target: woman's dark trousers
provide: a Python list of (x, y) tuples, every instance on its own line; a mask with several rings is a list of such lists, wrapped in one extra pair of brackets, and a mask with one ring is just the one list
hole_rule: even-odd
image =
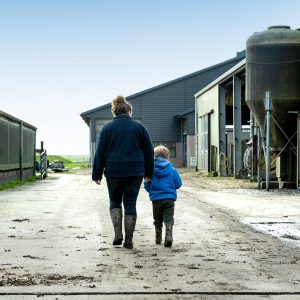
[(110, 212), (113, 225), (114, 226), (115, 236), (113, 243), (113, 245), (121, 245), (123, 240), (122, 227), (122, 204), (123, 204), (125, 213), (124, 214), (125, 240), (123, 245), (125, 248), (132, 249), (133, 247), (132, 238), (133, 240), (133, 234), (135, 227), (137, 215), (136, 208), (136, 203), (138, 195), (143, 178), (141, 177), (112, 177), (106, 179), (107, 183), (110, 201)]

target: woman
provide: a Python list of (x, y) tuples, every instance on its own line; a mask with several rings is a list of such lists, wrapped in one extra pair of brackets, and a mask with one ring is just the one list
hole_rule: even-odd
[(122, 220), (123, 216), (122, 209), (122, 202), (124, 207), (125, 240), (123, 246), (129, 249), (133, 248), (132, 240), (136, 222), (137, 215), (136, 210), (136, 202), (137, 198), (143, 178), (152, 178), (154, 166), (153, 147), (149, 134), (146, 128), (141, 124), (132, 119), (132, 106), (124, 97), (119, 96), (111, 102), (111, 109), (114, 116), (113, 120), (104, 126), (100, 133), (98, 146), (96, 152), (93, 165), (92, 180), (101, 185), (103, 171), (106, 178), (109, 193), (110, 203), (110, 213), (115, 233), (113, 245), (121, 245), (123, 240), (122, 225)]

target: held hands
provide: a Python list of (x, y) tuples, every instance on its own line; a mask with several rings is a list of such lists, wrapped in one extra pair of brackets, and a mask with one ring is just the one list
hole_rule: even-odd
[(98, 185), (101, 185), (101, 180), (97, 180), (94, 182)]
[(148, 177), (144, 177), (144, 182), (146, 183), (150, 181), (151, 179)]

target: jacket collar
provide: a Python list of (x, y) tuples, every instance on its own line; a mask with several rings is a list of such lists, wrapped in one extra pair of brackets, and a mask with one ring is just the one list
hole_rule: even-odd
[(119, 115), (114, 117), (113, 119), (118, 119), (131, 118), (129, 119), (133, 118), (127, 115), (123, 114), (124, 115)]

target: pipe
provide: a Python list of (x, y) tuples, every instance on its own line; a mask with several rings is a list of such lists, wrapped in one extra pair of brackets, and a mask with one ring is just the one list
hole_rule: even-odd
[(257, 175), (258, 189), (261, 189), (261, 169), (260, 165), (261, 153), (261, 139), (262, 139), (261, 135), (261, 131), (260, 127), (258, 127), (257, 134)]
[(270, 92), (266, 92), (265, 96), (265, 100), (266, 120), (266, 143), (265, 148), (266, 146), (265, 152), (266, 172), (266, 190), (269, 191), (270, 171), (270, 119), (271, 107)]

